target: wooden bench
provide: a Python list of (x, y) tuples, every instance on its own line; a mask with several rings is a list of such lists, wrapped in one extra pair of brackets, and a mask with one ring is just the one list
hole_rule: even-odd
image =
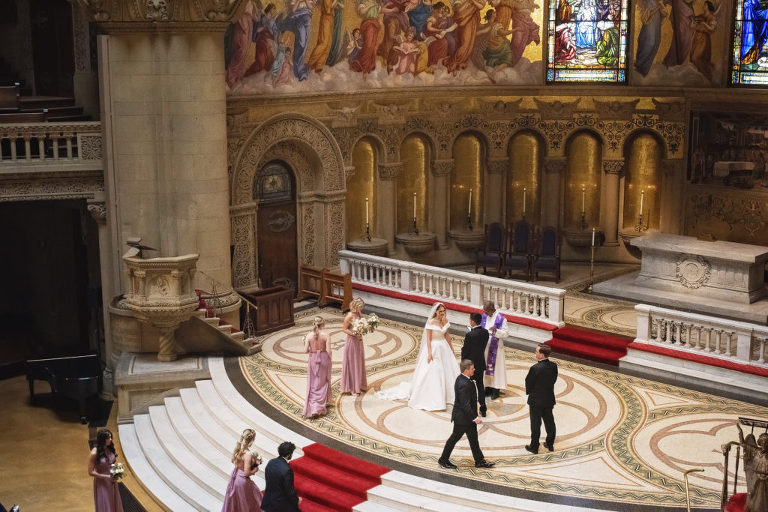
[(46, 109), (41, 112), (0, 112), (0, 124), (17, 123), (28, 123), (47, 122), (47, 117), (48, 113)]
[(20, 88), (18, 84), (11, 86), (0, 86), (0, 112), (15, 112), (19, 110), (20, 104)]
[(351, 278), (349, 274), (334, 273), (327, 269), (320, 269), (312, 267), (303, 264), (300, 269), (300, 282), (298, 298), (303, 299), (309, 297), (315, 297), (318, 301), (318, 305), (322, 307), (326, 305), (330, 302), (336, 302), (340, 304), (342, 310), (348, 309), (352, 296), (352, 289)]

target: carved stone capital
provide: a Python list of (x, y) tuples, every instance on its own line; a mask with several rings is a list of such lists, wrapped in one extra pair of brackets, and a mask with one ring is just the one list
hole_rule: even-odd
[(435, 176), (443, 176), (450, 175), (454, 167), (454, 159), (437, 159), (432, 161), (432, 174)]
[(99, 224), (106, 224), (107, 210), (105, 202), (90, 202), (87, 204), (87, 208), (93, 219)]
[(487, 159), (487, 170), (489, 174), (505, 174), (509, 169), (509, 158), (502, 158), (500, 159)]
[(560, 174), (564, 173), (567, 168), (567, 158), (548, 158), (545, 162), (545, 170), (547, 173)]
[(624, 160), (603, 160), (603, 171), (607, 174), (615, 174), (619, 176), (623, 174), (624, 164)]
[(402, 170), (403, 166), (402, 162), (394, 162), (392, 163), (380, 163), (378, 167), (379, 174), (380, 180), (392, 180), (396, 179), (397, 175)]

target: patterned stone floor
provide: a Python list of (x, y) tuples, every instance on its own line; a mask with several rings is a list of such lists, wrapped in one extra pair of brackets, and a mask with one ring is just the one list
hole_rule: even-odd
[[(460, 441), (451, 459), (460, 466), (458, 472), (441, 470), (435, 462), (451, 430), (450, 411), (430, 413), (410, 410), (404, 402), (389, 402), (375, 397), (374, 392), (409, 378), (414, 368), (421, 328), (383, 319), (380, 330), (365, 337), (369, 392), (359, 397), (338, 395), (344, 335), (341, 331), (342, 316), (336, 311), (311, 309), (297, 314), (297, 326), (266, 337), (262, 353), (240, 360), (240, 369), (257, 394), (284, 414), (308, 428), (370, 454), (410, 466), (416, 474), (425, 469), (457, 475), (470, 487), (488, 483), (509, 493), (549, 501), (566, 496), (576, 499), (574, 503), (621, 510), (642, 510), (685, 509), (684, 470), (699, 467), (706, 471), (690, 476), (692, 506), (698, 509), (718, 510), (724, 461), (719, 446), (736, 438), (735, 419), (740, 416), (768, 418), (765, 408), (553, 358), (560, 366), (555, 413), (558, 430), (555, 452), (530, 455), (523, 448), (528, 441), (529, 421), (523, 382), (529, 366), (535, 362), (532, 354), (507, 348), (507, 375), (510, 385), (501, 399), (489, 403), (488, 417), (480, 430), (480, 442), (487, 458), (498, 463), (493, 470), (475, 470), (466, 440)], [(333, 344), (333, 377), (334, 405), (326, 417), (314, 420), (301, 419), (306, 382), (306, 356), (302, 351), (302, 339), (316, 313), (325, 317)], [(458, 352), (462, 339), (454, 335), (454, 349)], [(609, 306), (595, 317), (612, 315)]]

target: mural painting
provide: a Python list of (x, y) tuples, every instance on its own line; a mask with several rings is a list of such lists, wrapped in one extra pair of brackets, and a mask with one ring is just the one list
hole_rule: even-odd
[(640, 85), (674, 85), (705, 86), (718, 85), (726, 57), (722, 50), (727, 34), (727, 8), (723, 8), (723, 0), (638, 0), (635, 4), (636, 33), (633, 83)]
[(249, 0), (240, 16), (227, 30), (225, 45), (227, 69), (226, 79), (230, 94), (334, 91), (389, 87), (507, 83), (535, 84), (542, 82), (541, 39), (542, 8), (533, 0), (288, 0), (271, 3)]

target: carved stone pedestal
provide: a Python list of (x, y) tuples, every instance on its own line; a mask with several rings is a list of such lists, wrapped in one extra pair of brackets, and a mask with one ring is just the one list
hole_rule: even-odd
[(398, 243), (402, 244), (408, 254), (412, 256), (424, 254), (434, 249), (436, 239), (436, 235), (433, 233), (424, 232), (426, 233), (403, 233), (396, 235), (395, 239)]

